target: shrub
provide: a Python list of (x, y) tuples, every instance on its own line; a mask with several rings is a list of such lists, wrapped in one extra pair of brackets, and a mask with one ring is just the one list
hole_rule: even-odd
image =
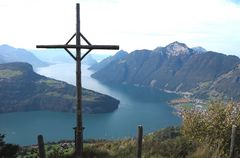
[[(226, 104), (222, 102), (218, 101), (219, 102), (214, 102), (210, 103), (209, 108), (205, 110), (194, 109), (183, 112), (183, 118), (182, 133), (188, 140), (195, 141), (200, 144), (208, 144), (210, 149), (217, 150), (220, 156), (226, 156), (229, 152), (230, 147), (231, 135), (232, 125), (237, 125), (235, 126), (240, 127), (240, 109), (234, 103), (230, 102)], [(239, 152), (240, 142), (238, 138), (236, 141), (236, 152)], [(240, 138), (240, 133), (238, 129), (236, 137)]]
[(11, 144), (6, 144), (4, 141), (4, 139), (5, 135), (0, 134), (0, 156), (1, 156), (0, 158), (15, 158), (17, 153), (19, 149), (19, 146)]

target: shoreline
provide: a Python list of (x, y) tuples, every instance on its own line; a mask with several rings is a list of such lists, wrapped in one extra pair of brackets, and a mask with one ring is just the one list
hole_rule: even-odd
[(192, 109), (193, 108), (201, 111), (205, 110), (207, 105), (205, 101), (200, 99), (196, 99), (190, 98), (182, 97), (178, 99), (175, 99), (171, 100), (167, 103), (176, 110), (175, 114), (180, 117), (182, 118), (182, 115), (183, 111)]

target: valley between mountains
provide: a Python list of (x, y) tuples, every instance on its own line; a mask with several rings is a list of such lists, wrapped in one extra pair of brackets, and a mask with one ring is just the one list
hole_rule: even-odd
[[(49, 63), (41, 61), (30, 52), (24, 49), (17, 49), (13, 47), (6, 45), (2, 45), (0, 48), (0, 104), (0, 113), (13, 112), (40, 111), (38, 110), (44, 111), (74, 112), (76, 107), (76, 90), (75, 86), (69, 84), (65, 82), (49, 78), (38, 74), (34, 72), (33, 68), (41, 67), (50, 65)], [(117, 109), (119, 104), (119, 100), (109, 96), (89, 90), (83, 88), (83, 113), (103, 113), (112, 112)]]
[[(91, 58), (87, 60), (93, 65), (89, 69), (96, 72), (91, 76), (103, 83), (126, 84), (142, 87), (147, 87), (165, 91), (166, 92), (181, 94), (185, 97), (189, 98), (208, 100), (227, 100), (240, 101), (240, 60), (237, 56), (227, 55), (212, 51), (208, 51), (201, 47), (190, 48), (185, 44), (176, 41), (164, 47), (158, 47), (153, 50), (136, 50), (130, 53), (126, 52), (122, 50), (118, 52), (113, 56), (107, 57), (98, 63)], [(66, 83), (42, 76), (33, 72), (32, 66), (26, 63), (10, 63), (19, 61), (31, 63), (35, 67), (50, 65), (46, 62), (44, 62), (35, 57), (34, 54), (49, 60), (50, 62), (50, 58), (43, 57), (44, 52), (36, 52), (33, 54), (25, 49), (17, 49), (7, 45), (2, 45), (0, 48), (1, 65), (0, 66), (0, 93), (1, 103), (0, 112), (28, 111), (35, 110), (75, 111), (74, 103), (75, 105), (75, 87)], [(119, 101), (111, 97), (85, 89), (83, 90), (84, 100), (84, 112), (89, 113), (96, 113), (111, 112), (118, 108)], [(69, 62), (61, 51), (61, 56), (57, 56), (52, 53), (51, 57), (60, 62)]]

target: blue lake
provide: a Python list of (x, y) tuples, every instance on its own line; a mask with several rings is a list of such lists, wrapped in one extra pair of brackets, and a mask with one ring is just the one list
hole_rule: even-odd
[[(177, 97), (175, 94), (171, 94), (147, 88), (124, 85), (103, 84), (89, 76), (93, 73), (87, 69), (87, 66), (83, 65), (82, 68), (82, 77), (83, 87), (97, 91), (114, 97), (121, 102), (118, 109), (112, 113), (100, 114), (84, 114), (83, 118), (85, 130), (84, 131), (84, 139), (116, 139), (136, 136), (136, 130), (138, 125), (143, 125), (145, 134), (159, 129), (164, 127), (182, 124), (181, 123), (181, 119), (174, 114), (174, 109), (167, 104), (167, 101)], [(76, 122), (75, 113), (52, 112), (46, 111), (40, 111), (36, 112), (21, 112), (0, 114), (0, 133), (6, 134), (6, 142), (24, 145), (36, 144), (36, 139), (38, 134), (42, 134), (46, 142), (57, 141), (64, 139), (73, 139), (74, 135), (73, 128)], [(36, 70), (39, 74), (67, 82), (71, 84), (75, 85), (75, 67), (74, 63), (65, 63), (63, 64), (56, 64)]]

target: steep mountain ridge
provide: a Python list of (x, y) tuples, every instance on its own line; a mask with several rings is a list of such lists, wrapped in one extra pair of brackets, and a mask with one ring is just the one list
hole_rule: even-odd
[[(75, 97), (76, 93), (75, 87), (64, 82), (56, 80), (39, 75), (34, 72), (32, 67), (30, 64), (17, 62), (19, 63), (14, 63), (0, 64), (0, 113), (6, 112), (27, 111), (45, 110), (56, 111), (75, 111)], [(83, 112), (88, 113), (100, 113), (111, 112), (118, 108), (119, 101), (109, 96), (92, 91), (91, 90), (83, 89)]]
[(221, 99), (223, 98), (227, 100), (240, 100), (240, 65), (237, 65), (237, 66), (228, 72), (218, 77), (216, 80), (212, 81), (207, 81), (200, 84), (199, 85), (199, 86), (192, 90), (193, 92), (196, 96), (200, 96), (203, 98), (211, 97), (212, 98), (217, 98)]
[(109, 64), (113, 62), (119, 61), (120, 60), (127, 56), (128, 54), (126, 51), (122, 50), (119, 51), (113, 56), (108, 57), (104, 59), (99, 63), (97, 63), (91, 66), (89, 69), (96, 71), (100, 71), (99, 70), (104, 68)]
[(112, 82), (119, 83), (132, 84), (138, 86), (152, 87), (154, 88), (177, 92), (191, 92), (202, 83), (211, 81), (215, 81), (220, 76), (232, 70), (240, 63), (240, 59), (238, 57), (230, 55), (226, 55), (219, 53), (210, 51), (206, 52), (203, 49), (195, 51), (194, 49), (188, 48), (185, 44), (177, 42), (173, 42), (165, 47), (159, 47), (152, 51), (150, 50), (137, 50), (132, 52), (122, 59), (116, 62), (113, 62), (98, 71), (91, 76), (103, 82)]
[(192, 49), (196, 52), (199, 53), (203, 53), (207, 52), (207, 50), (200, 46), (191, 48)]

